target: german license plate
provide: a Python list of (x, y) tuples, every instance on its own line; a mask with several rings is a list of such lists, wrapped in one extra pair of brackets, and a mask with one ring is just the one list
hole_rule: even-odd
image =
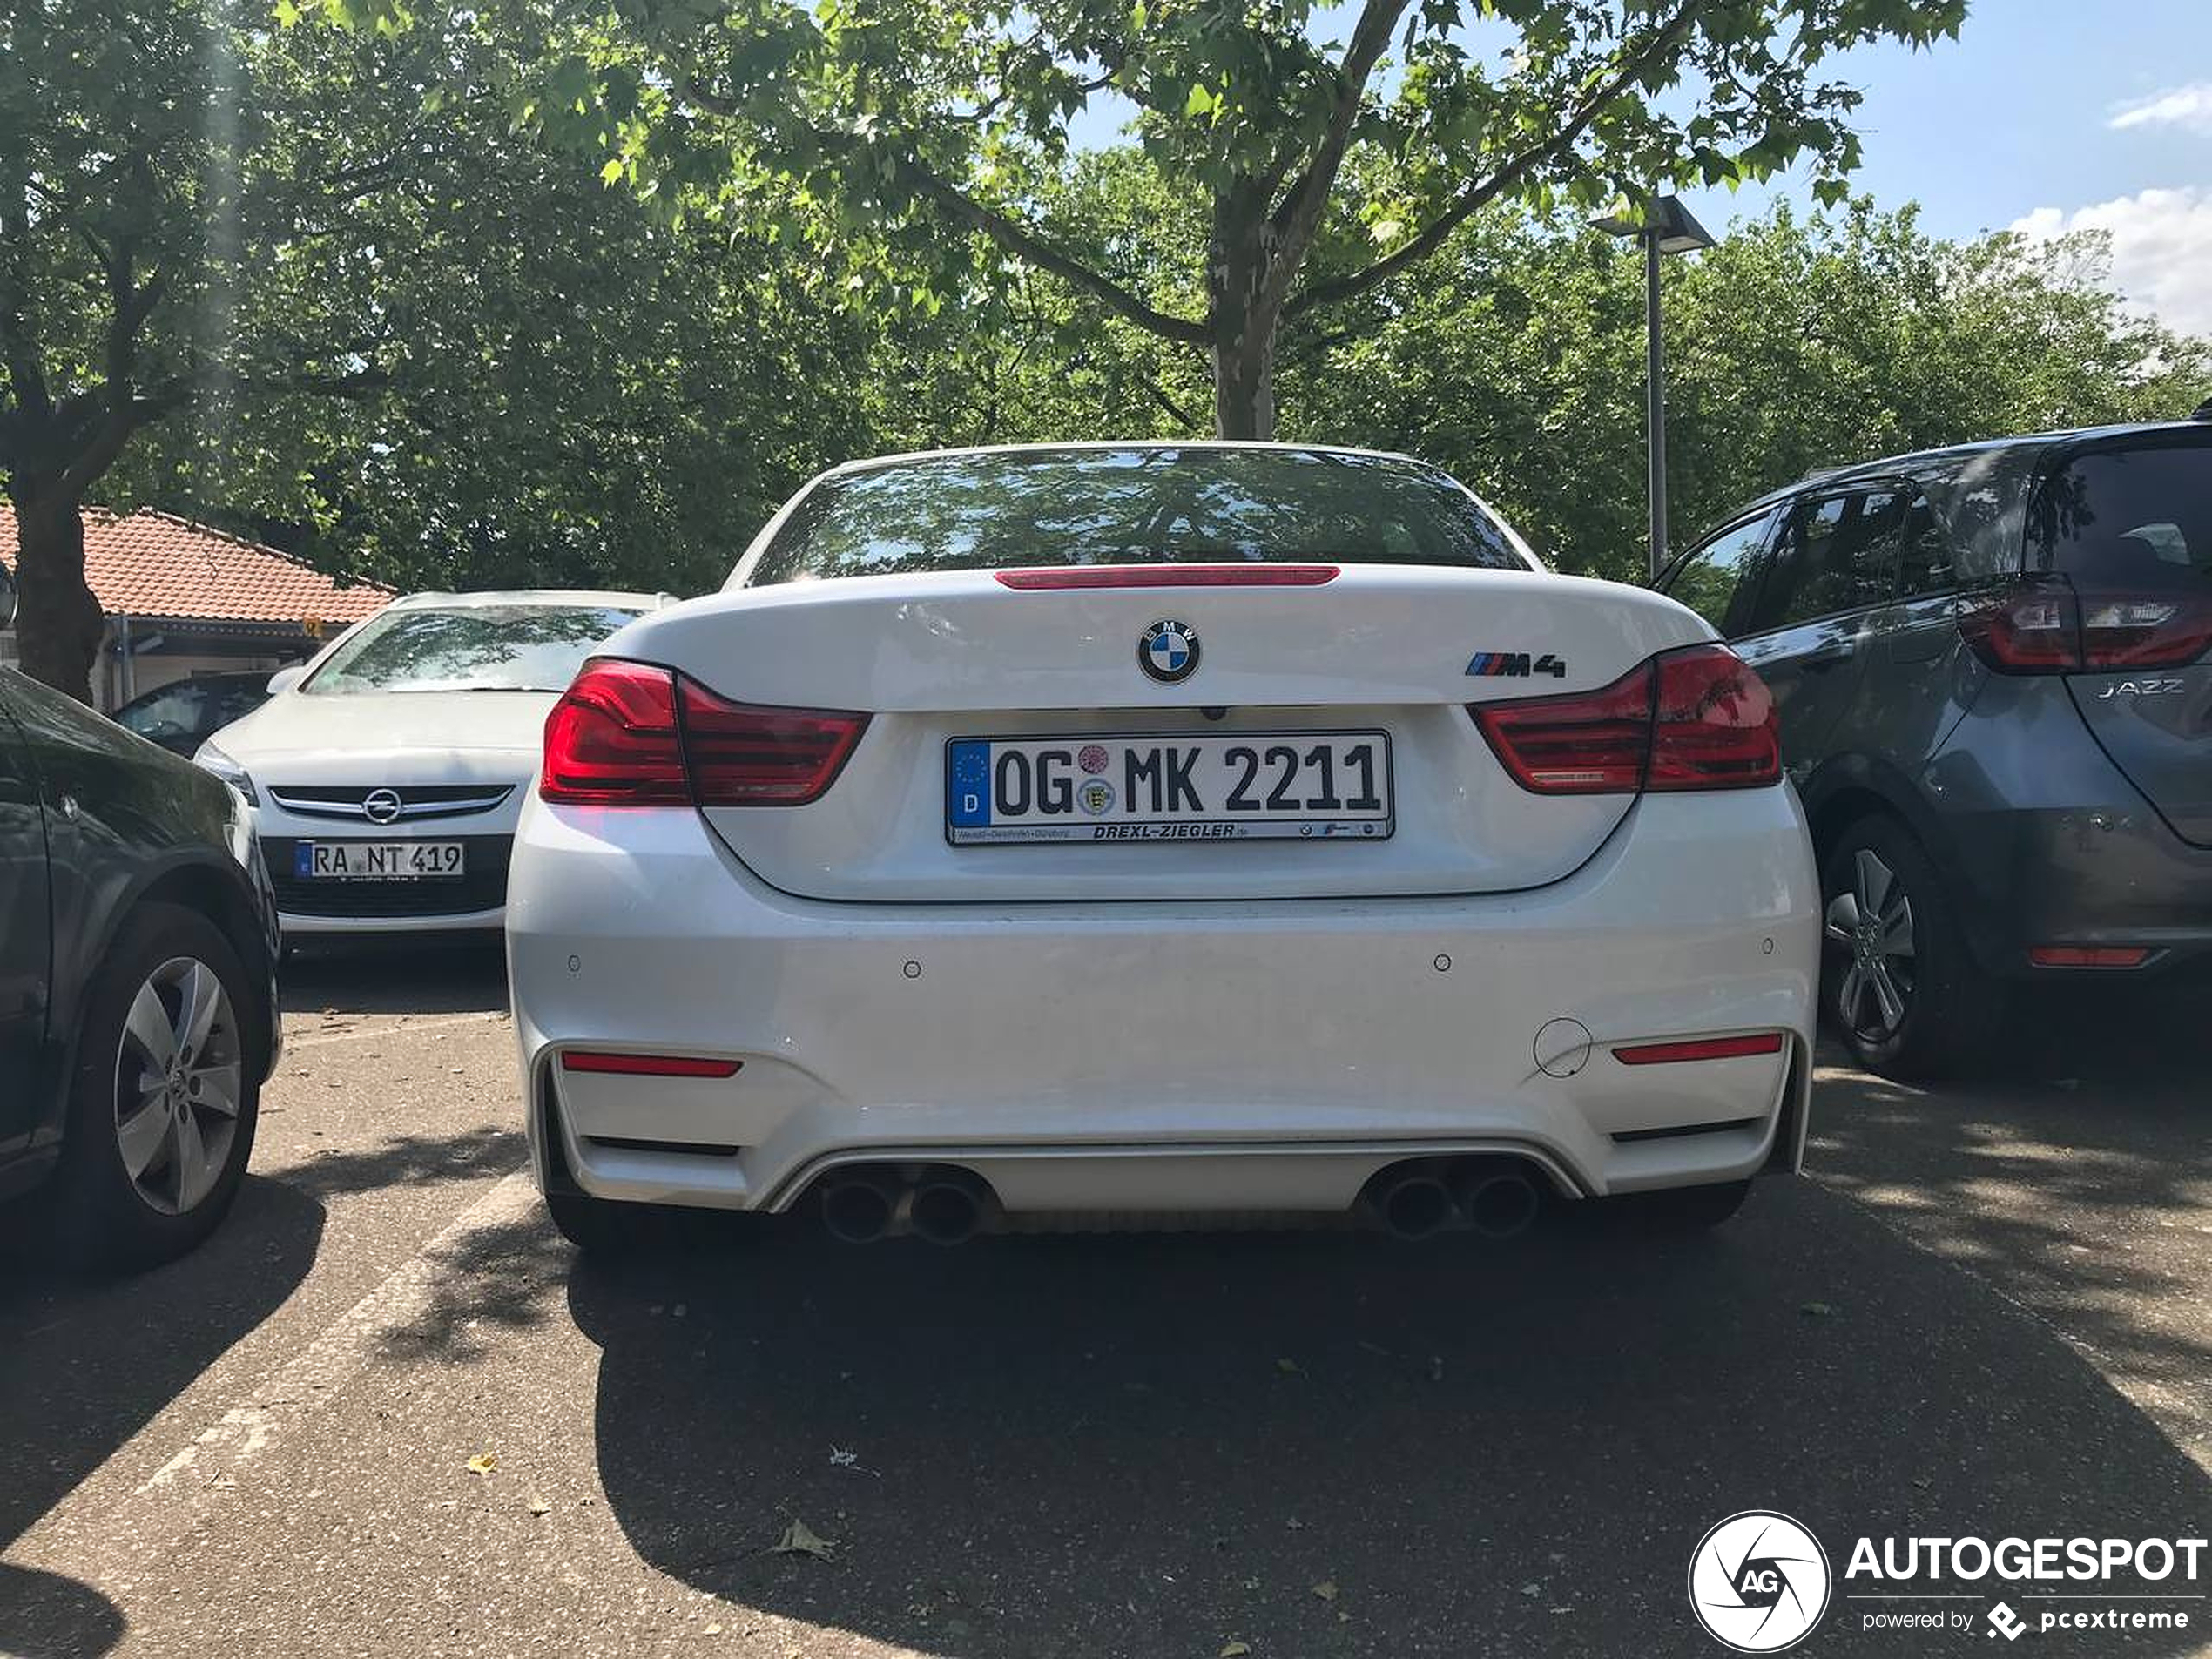
[(1375, 732), (1347, 732), (954, 738), (947, 744), (947, 837), (953, 844), (1281, 840), (1379, 840), (1392, 835), (1393, 819), (1389, 736)]
[(381, 842), (364, 841), (315, 842), (295, 842), (294, 876), (308, 879), (401, 880), (457, 877), (464, 873), (465, 849), (463, 843), (419, 841)]

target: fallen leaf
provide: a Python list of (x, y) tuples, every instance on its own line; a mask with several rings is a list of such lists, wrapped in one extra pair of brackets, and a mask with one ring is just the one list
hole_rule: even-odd
[(1286, 1375), (1297, 1375), (1303, 1374), (1301, 1366), (1295, 1359), (1288, 1358), (1278, 1358), (1276, 1363), (1278, 1372)]
[(467, 1461), (466, 1467), (469, 1472), (481, 1476), (489, 1474), (497, 1468), (497, 1459), (495, 1453), (488, 1450), (470, 1457)]
[(1240, 1659), (1251, 1654), (1252, 1650), (1249, 1644), (1240, 1640), (1232, 1640), (1223, 1646), (1219, 1650), (1219, 1659)]
[(1822, 1301), (1810, 1301), (1802, 1305), (1800, 1311), (1804, 1315), (1815, 1318), (1831, 1318), (1837, 1311), (1832, 1305)]
[(1325, 1580), (1312, 1586), (1312, 1593), (1318, 1598), (1326, 1602), (1333, 1602), (1339, 1595), (1339, 1588), (1334, 1581)]
[(815, 1534), (803, 1521), (795, 1518), (789, 1525), (778, 1543), (772, 1547), (772, 1553), (791, 1554), (802, 1554), (826, 1560), (833, 1559), (836, 1545)]

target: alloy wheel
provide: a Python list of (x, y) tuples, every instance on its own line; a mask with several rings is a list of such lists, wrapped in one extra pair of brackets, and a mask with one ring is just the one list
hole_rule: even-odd
[(196, 958), (178, 955), (157, 967), (139, 987), (129, 1007), (117, 1055), (115, 1076), (115, 1130), (124, 1167), (142, 1200), (159, 1213), (179, 1216), (194, 1209), (215, 1189), (227, 1163), (237, 1131), (244, 1081), (243, 1045), (230, 998), (215, 970)]
[(1910, 895), (1891, 867), (1871, 847), (1857, 848), (1851, 887), (1831, 900), (1826, 910), (1824, 933), (1831, 947), (1849, 957), (1837, 994), (1838, 1012), (1851, 1034), (1863, 1041), (1880, 1042), (1894, 1036), (1905, 1023), (1918, 976), (1913, 914)]

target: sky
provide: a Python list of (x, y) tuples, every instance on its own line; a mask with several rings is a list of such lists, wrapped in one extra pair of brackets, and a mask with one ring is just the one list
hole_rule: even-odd
[[(1857, 115), (1865, 160), (1852, 184), (1885, 209), (1919, 201), (1928, 232), (1956, 238), (2009, 228), (2044, 238), (2077, 228), (2103, 229), (2113, 237), (2113, 282), (2134, 305), (2178, 329), (2212, 336), (2212, 0), (1974, 0), (1959, 38), (1918, 53), (1902, 45), (1867, 47), (1828, 64), (1824, 78), (1846, 80), (1865, 94)], [(1777, 192), (1810, 207), (1806, 178), (1793, 172), (1764, 187), (1689, 192), (1685, 200), (1710, 230), (1763, 210)], [(1102, 105), (1077, 118), (1078, 144), (1108, 144), (1128, 111)], [(1317, 30), (1349, 33), (1349, 6), (1320, 14)]]

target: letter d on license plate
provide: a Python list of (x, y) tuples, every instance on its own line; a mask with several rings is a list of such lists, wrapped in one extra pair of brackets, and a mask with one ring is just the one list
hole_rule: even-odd
[(947, 744), (947, 837), (954, 845), (997, 843), (1228, 840), (1253, 839), (1383, 840), (1393, 828), (1390, 743), (1386, 732), (1366, 731), (955, 738)]

